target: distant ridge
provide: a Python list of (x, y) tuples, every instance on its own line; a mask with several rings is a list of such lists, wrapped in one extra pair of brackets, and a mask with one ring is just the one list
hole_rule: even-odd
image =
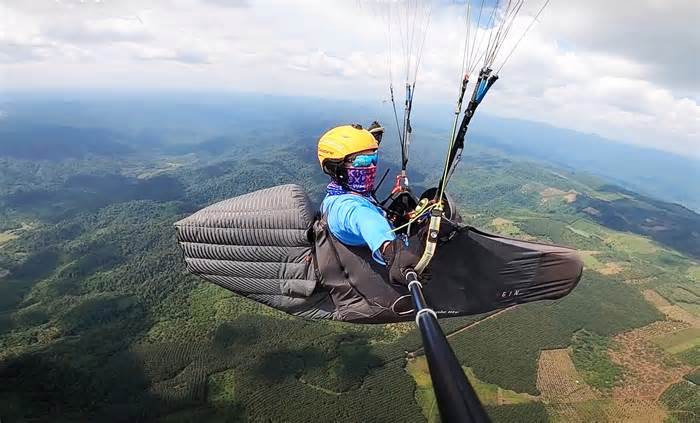
[(69, 158), (82, 158), (88, 155), (109, 156), (129, 153), (132, 149), (116, 141), (117, 137), (112, 131), (101, 129), (91, 129), (49, 125), (17, 125), (19, 126), (0, 128), (0, 157), (7, 156), (20, 159), (43, 160), (59, 160)]
[(663, 151), (631, 145), (611, 140), (592, 134), (586, 134), (571, 130), (558, 128), (545, 124), (514, 119), (504, 119), (481, 115), (474, 123), (473, 141), (484, 146), (498, 149), (510, 154), (529, 157), (567, 167), (573, 171), (585, 171), (612, 181), (630, 189), (668, 201), (681, 204), (696, 211), (700, 211), (700, 184), (694, 181), (700, 180), (700, 160), (690, 158)]

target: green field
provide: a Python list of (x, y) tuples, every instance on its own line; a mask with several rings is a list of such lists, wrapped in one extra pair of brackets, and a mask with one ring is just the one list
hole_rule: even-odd
[(235, 404), (235, 374), (234, 370), (229, 369), (209, 376), (207, 386), (207, 401), (215, 406), (227, 406)]
[(657, 253), (660, 248), (654, 244), (651, 240), (637, 235), (621, 233), (613, 233), (604, 239), (604, 242), (611, 248), (625, 252), (631, 255), (651, 255)]
[(622, 367), (612, 362), (608, 354), (608, 349), (614, 346), (609, 339), (584, 330), (575, 333), (572, 342), (572, 359), (576, 368), (583, 377), (587, 384), (601, 391), (609, 391), (616, 385), (620, 384), (622, 373)]
[(654, 339), (655, 343), (669, 353), (672, 354), (680, 353), (689, 349), (700, 346), (700, 328), (688, 328), (675, 333), (664, 336), (663, 337)]
[(592, 270), (598, 270), (604, 267), (604, 264), (599, 261), (596, 257), (595, 253), (587, 252), (581, 252), (581, 256), (584, 262), (585, 267)]
[[(414, 359), (409, 360), (406, 365), (406, 371), (414, 378), (416, 385), (416, 400), (428, 422), (439, 422), (440, 418), (435, 396), (432, 388), (432, 384), (426, 358), (423, 355)], [(474, 373), (472, 369), (465, 367), (464, 371), (481, 402), (486, 406), (498, 407), (528, 403), (539, 400), (537, 398), (530, 395), (519, 393), (501, 388), (497, 385), (484, 382), (479, 379)]]

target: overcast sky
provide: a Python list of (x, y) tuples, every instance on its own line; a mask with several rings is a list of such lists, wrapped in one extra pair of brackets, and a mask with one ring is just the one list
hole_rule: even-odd
[[(402, 92), (402, 50), (396, 39), (401, 37), (396, 13), (391, 16), (393, 41), (391, 51), (387, 46), (387, 5), (367, 0), (330, 1), (326, 0), (138, 0), (0, 0), (0, 90), (97, 88), (115, 90), (230, 90), (363, 100), (377, 105), (388, 98), (388, 59), (391, 52), (395, 88)], [(482, 107), (489, 114), (538, 121), (700, 158), (700, 0), (552, 0), (501, 72), (501, 77)], [(453, 106), (456, 94), (465, 32), (464, 1), (435, 0), (418, 76), (415, 101)], [(508, 37), (512, 44), (529, 24), (543, 0), (528, 0)]]

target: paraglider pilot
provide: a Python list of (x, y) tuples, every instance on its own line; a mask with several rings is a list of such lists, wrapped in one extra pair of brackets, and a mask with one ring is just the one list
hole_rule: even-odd
[(327, 187), (327, 194), (321, 205), (321, 211), (326, 217), (331, 234), (343, 244), (351, 246), (368, 246), (375, 261), (387, 266), (391, 281), (395, 283), (405, 283), (404, 273), (406, 269), (414, 267), (420, 258), (415, 252), (407, 248), (404, 238), (395, 236), (384, 212), (375, 199), (373, 193), (377, 167), (379, 141), (383, 133), (383, 128), (376, 123), (367, 130), (358, 125), (346, 125), (333, 128), (321, 136), (318, 143), (318, 158), (323, 172), (330, 176), (331, 180)]

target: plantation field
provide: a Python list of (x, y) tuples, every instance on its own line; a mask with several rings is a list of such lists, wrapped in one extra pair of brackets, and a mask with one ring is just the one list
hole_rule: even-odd
[(542, 351), (539, 362), (538, 377), (538, 387), (542, 393), (541, 397), (545, 404), (552, 421), (565, 423), (574, 422), (584, 423), (593, 421), (628, 422), (662, 422), (666, 414), (662, 407), (653, 401), (648, 401), (615, 397), (592, 388), (584, 380), (572, 360), (568, 349)]
[[(669, 412), (654, 398), (678, 380), (685, 368), (673, 363), (673, 376), (667, 374), (667, 369), (664, 364), (655, 374), (651, 369), (649, 359), (644, 358), (655, 351), (648, 351), (652, 344), (640, 344), (640, 339), (652, 339), (674, 328), (666, 322), (658, 322), (645, 327), (615, 337), (615, 342), (625, 342), (609, 352), (612, 359), (617, 361), (618, 355), (629, 356), (630, 362), (618, 364), (622, 370), (612, 389), (597, 390), (588, 385), (572, 360), (570, 351), (566, 349), (542, 351), (539, 362), (538, 375), (538, 388), (542, 393), (540, 397), (545, 404), (553, 421), (570, 422), (608, 421), (651, 422), (663, 422)], [(591, 369), (586, 363), (581, 363), (582, 370)], [(591, 368), (600, 372), (605, 366)], [(574, 348), (578, 344), (580, 349), (581, 342), (574, 340)], [(639, 378), (639, 374), (644, 374), (646, 378)], [(664, 361), (658, 354), (655, 358)], [(635, 358), (642, 358), (639, 362), (635, 362)], [(637, 348), (633, 352), (629, 348)]]
[(700, 417), (700, 389), (697, 384), (686, 381), (682, 381), (670, 387), (661, 397), (660, 400), (667, 408), (672, 419), (669, 421), (682, 423), (689, 422), (696, 422)]
[(584, 380), (574, 365), (568, 349), (555, 349), (553, 350), (543, 350), (538, 361), (537, 382), (537, 387), (541, 394), (541, 398), (549, 404), (562, 404), (579, 403), (597, 399), (599, 395)]

